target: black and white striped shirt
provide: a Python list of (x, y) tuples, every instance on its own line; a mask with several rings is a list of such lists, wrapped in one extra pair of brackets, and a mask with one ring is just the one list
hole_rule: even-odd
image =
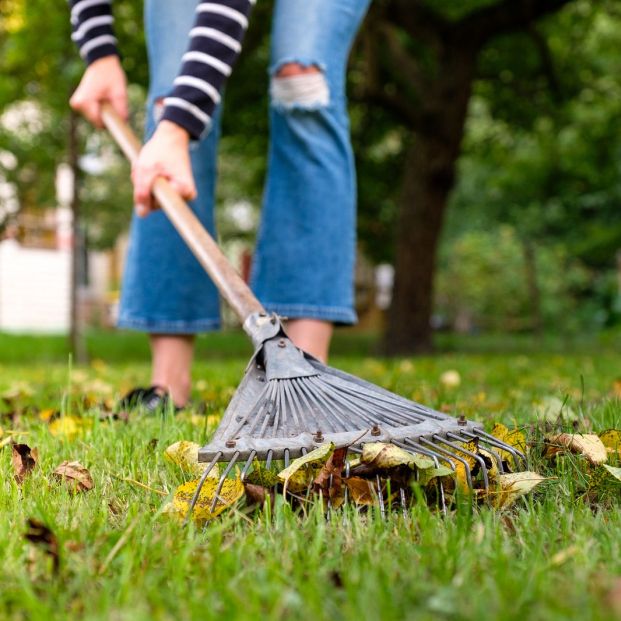
[[(205, 3), (198, 0), (195, 21), (189, 35), (189, 47), (183, 58), (182, 67), (170, 93), (164, 100), (164, 110), (162, 118), (174, 122), (187, 130), (192, 138), (198, 138), (209, 126), (214, 109), (219, 102), (223, 85), (241, 49), (241, 42), (248, 25), (248, 15), (256, 0), (213, 0)], [(102, 57), (118, 54), (114, 33), (111, 0), (68, 0), (71, 10), (72, 38), (78, 46), (82, 57), (89, 64)]]

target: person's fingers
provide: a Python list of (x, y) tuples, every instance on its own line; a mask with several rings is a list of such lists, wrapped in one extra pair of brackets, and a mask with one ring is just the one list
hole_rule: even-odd
[(113, 108), (117, 113), (123, 120), (127, 121), (129, 114), (128, 98), (126, 90), (124, 91), (119, 93), (115, 94), (110, 97), (110, 102)]
[(77, 90), (70, 100), (70, 106), (76, 111), (80, 113), (90, 122), (97, 127), (102, 127), (101, 110), (101, 102), (95, 99), (90, 98), (86, 98)]
[(134, 191), (133, 195), (136, 212), (139, 216), (146, 216), (153, 208), (153, 200), (151, 192), (153, 184), (158, 172), (156, 168), (152, 166), (145, 166), (138, 162), (132, 170), (132, 178), (134, 186)]
[(191, 200), (196, 199), (197, 193), (194, 181), (192, 178), (178, 177), (171, 177), (170, 183), (173, 188), (180, 196), (186, 200)]

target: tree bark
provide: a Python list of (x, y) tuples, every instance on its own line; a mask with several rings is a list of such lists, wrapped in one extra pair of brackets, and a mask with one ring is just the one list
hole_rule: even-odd
[(473, 78), (476, 53), (456, 41), (451, 47), (445, 47), (444, 60), (438, 71), (438, 77), (426, 94), (423, 115), (424, 121), (413, 133), (413, 140), (406, 157), (399, 210), (396, 245), (395, 282), (388, 324), (383, 343), (383, 351), (389, 355), (429, 352), (432, 348), (432, 331), (430, 323), (433, 301), (433, 285), (437, 251), (449, 194), (453, 187)]
[(78, 292), (81, 280), (83, 261), (83, 238), (81, 230), (80, 204), (79, 193), (79, 179), (80, 175), (79, 162), (78, 114), (71, 110), (69, 121), (68, 144), (68, 158), (73, 178), (73, 194), (71, 199), (72, 225), (71, 260), (70, 291), (70, 322), (69, 345), (74, 361), (79, 364), (87, 363), (87, 353), (84, 339), (79, 311), (79, 299)]

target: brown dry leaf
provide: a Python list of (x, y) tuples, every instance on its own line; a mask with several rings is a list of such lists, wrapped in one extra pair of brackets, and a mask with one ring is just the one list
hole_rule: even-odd
[[(166, 459), (180, 466), (182, 470), (196, 476), (202, 475), (209, 463), (198, 461), (198, 452), (201, 446), (196, 443), (182, 440), (171, 445), (165, 450), (164, 455)], [(215, 465), (209, 473), (209, 478), (219, 478), (219, 469)]]
[(14, 477), (18, 484), (21, 484), (32, 471), (36, 465), (38, 458), (38, 454), (37, 449), (31, 449), (27, 444), (12, 444), (12, 462), (14, 473)]
[(327, 461), (334, 451), (335, 447), (334, 443), (327, 443), (310, 452), (303, 456), (296, 459), (285, 469), (278, 473), (278, 477), (285, 485), (286, 489), (294, 493), (300, 492), (306, 490), (313, 482), (317, 473)]
[(316, 477), (313, 483), (313, 488), (316, 493), (322, 493), (324, 499), (328, 499), (333, 507), (337, 508), (343, 504), (344, 500), (344, 491), (342, 483), (342, 475), (345, 464), (345, 459), (349, 448), (345, 447), (336, 449), (329, 458)]
[[(524, 433), (517, 429), (510, 429), (501, 423), (495, 423), (491, 433), (497, 439), (511, 446), (522, 453), (526, 454), (527, 446)], [(511, 464), (513, 463), (513, 457), (509, 451), (504, 450), (494, 447), (494, 451), (501, 455), (502, 460)]]
[(72, 440), (79, 436), (92, 427), (93, 421), (89, 419), (78, 418), (71, 416), (62, 416), (52, 421), (49, 425), (49, 430), (52, 435), (56, 437), (66, 438), (68, 440)]
[[(202, 523), (215, 517), (239, 500), (244, 493), (244, 485), (240, 479), (226, 479), (219, 494), (213, 510), (211, 509), (218, 484), (218, 479), (206, 478), (197, 501), (192, 513), (192, 519), (198, 523)], [(172, 508), (167, 508), (167, 512), (175, 512), (182, 520), (186, 517), (193, 497), (200, 481), (199, 479), (185, 483), (175, 490), (172, 502)]]
[(73, 493), (89, 491), (93, 488), (93, 481), (89, 471), (77, 461), (64, 461), (53, 471), (52, 476), (61, 482), (67, 483)]
[(360, 477), (349, 477), (349, 478), (343, 480), (348, 489), (350, 496), (354, 503), (361, 505), (365, 505), (370, 506), (378, 504), (378, 497), (370, 481)]
[(517, 473), (504, 474), (497, 476), (498, 489), (490, 492), (491, 502), (494, 507), (499, 508), (506, 508), (510, 506), (520, 497), (530, 492), (546, 478), (535, 472), (526, 471)]
[(594, 434), (573, 434), (561, 433), (563, 434), (546, 435), (546, 441), (550, 450), (546, 450), (545, 456), (550, 457), (554, 455), (558, 452), (557, 448), (566, 449), (574, 453), (582, 455), (590, 462), (595, 465), (603, 464), (607, 461), (608, 455), (606, 448), (599, 437)]
[(275, 497), (275, 489), (268, 489), (262, 486), (244, 482), (247, 505), (256, 505), (263, 506), (267, 498), (270, 497), (272, 506), (274, 505)]
[(609, 453), (616, 454), (621, 456), (621, 430), (611, 429), (599, 433), (599, 437)]
[(28, 520), (28, 528), (24, 536), (30, 542), (42, 548), (47, 555), (52, 559), (53, 565), (54, 573), (58, 572), (60, 566), (60, 562), (58, 542), (56, 537), (52, 531), (40, 521), (30, 517)]

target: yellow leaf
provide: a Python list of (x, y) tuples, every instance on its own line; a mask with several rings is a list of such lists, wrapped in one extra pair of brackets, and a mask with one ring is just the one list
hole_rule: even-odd
[[(499, 440), (511, 446), (517, 450), (525, 454), (527, 449), (526, 440), (524, 435), (519, 429), (511, 429), (500, 423), (496, 423), (491, 432), (492, 435)], [(501, 455), (502, 460), (512, 464), (513, 462), (513, 457), (510, 452), (494, 447), (493, 450)]]
[(444, 466), (441, 466), (432, 468), (419, 471), (419, 477), (417, 482), (424, 487), (426, 485), (434, 479), (437, 478), (449, 476), (455, 476), (455, 472), (448, 467)]
[(49, 408), (40, 410), (38, 415), (39, 419), (43, 422), (49, 422), (55, 415), (58, 411), (53, 408)]
[(608, 455), (606, 448), (599, 437), (594, 434), (571, 434), (564, 433), (546, 436), (546, 440), (553, 451), (546, 452), (546, 456), (552, 456), (559, 447), (584, 456), (590, 462), (595, 465), (602, 464), (607, 461)]
[[(461, 461), (454, 458), (449, 458), (455, 467), (455, 475), (458, 485), (462, 492), (469, 493), (471, 490), (468, 484), (468, 479), (465, 464)], [(467, 463), (471, 473), (478, 463), (476, 459), (472, 456), (450, 448), (447, 449), (453, 452)], [(464, 449), (472, 453), (477, 454), (479, 452), (477, 440), (473, 440), (467, 443), (462, 443)]]
[(599, 434), (599, 437), (603, 444), (607, 449), (608, 453), (615, 453), (621, 456), (621, 431), (614, 429), (609, 429)]
[[(240, 479), (226, 479), (219, 494), (213, 511), (211, 510), (219, 480), (212, 478), (206, 478), (197, 501), (192, 513), (192, 519), (198, 523), (202, 523), (215, 517), (239, 500), (244, 493), (244, 486)], [(190, 504), (199, 483), (199, 479), (183, 484), (176, 489), (172, 501), (173, 509), (178, 513), (180, 517), (185, 518), (189, 510)]]
[[(200, 476), (204, 472), (209, 463), (198, 461), (198, 452), (201, 446), (196, 443), (182, 440), (171, 445), (165, 450), (164, 455), (166, 459), (180, 466), (182, 470), (196, 476)], [(216, 464), (209, 473), (209, 477), (216, 478), (220, 475)]]
[(303, 456), (296, 459), (286, 468), (278, 474), (278, 478), (285, 483), (286, 488), (292, 492), (299, 492), (305, 490), (311, 485), (315, 478), (319, 469), (323, 466), (334, 451), (335, 447), (334, 443), (327, 443), (310, 452)]
[(613, 467), (607, 464), (603, 464), (603, 467), (614, 477), (618, 480), (621, 481), (621, 468), (617, 467)]
[(360, 477), (351, 477), (343, 480), (349, 491), (349, 493), (351, 498), (354, 503), (368, 506), (378, 504), (378, 496), (370, 481)]
[(69, 440), (72, 440), (79, 436), (92, 427), (92, 420), (88, 419), (83, 419), (70, 416), (64, 416), (52, 421), (49, 426), (49, 430), (52, 435), (58, 437), (63, 437)]
[(361, 463), (371, 464), (380, 469), (389, 469), (404, 465), (411, 467), (415, 466), (421, 470), (433, 468), (435, 464), (432, 459), (415, 454), (409, 452), (393, 444), (378, 442), (372, 442), (363, 444), (363, 450), (361, 458)]
[(530, 492), (546, 478), (536, 472), (525, 472), (505, 474), (497, 476), (498, 488), (496, 491), (491, 491), (492, 505), (498, 508), (506, 508), (510, 506), (520, 497)]

